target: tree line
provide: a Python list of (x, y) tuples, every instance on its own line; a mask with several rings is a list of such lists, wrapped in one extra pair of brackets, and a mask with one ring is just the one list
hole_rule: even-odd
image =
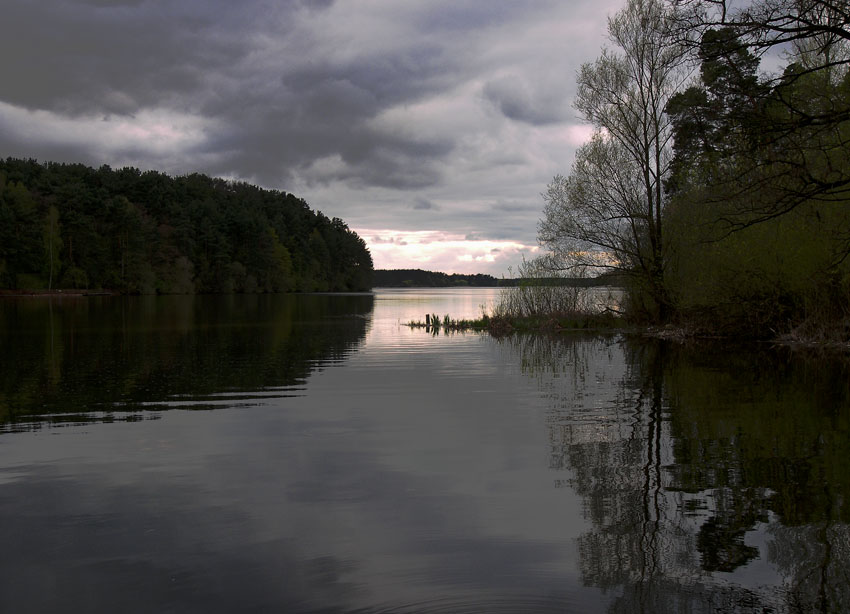
[[(578, 150), (569, 174), (556, 176), (544, 192), (544, 215), (539, 225), (539, 241), (550, 249), (545, 264), (552, 269), (615, 270), (627, 277), (630, 316), (654, 322), (686, 321), (707, 329), (763, 335), (794, 331), (836, 330), (846, 337), (850, 331), (850, 83), (850, 3), (824, 0), (754, 0), (742, 3), (723, 0), (628, 0), (624, 8), (608, 20), (610, 46), (579, 70), (575, 109), (596, 129), (590, 140)], [(779, 68), (763, 69), (766, 57)]]
[(499, 278), (486, 274), (455, 274), (417, 269), (375, 269), (373, 279), (375, 287), (397, 288), (402, 287), (418, 288), (437, 287), (499, 287), (540, 286), (595, 287), (602, 286), (622, 286), (622, 281), (616, 273), (604, 273), (595, 277), (572, 277), (552, 274), (550, 270), (536, 266), (538, 263), (530, 261), (518, 267), (518, 277)]
[(374, 286), (379, 287), (456, 287), (460, 286), (483, 287), (492, 287), (500, 285), (500, 280), (490, 275), (482, 274), (449, 274), (441, 272), (416, 269), (376, 269), (374, 273)]
[(248, 293), (303, 291), (366, 291), (372, 286), (372, 259), (365, 242), (339, 218), (329, 219), (292, 194), (198, 174), (172, 177), (159, 172), (103, 166), (96, 170), (81, 164), (65, 164), (8, 158), (0, 161), (0, 289), (105, 289), (127, 294)]

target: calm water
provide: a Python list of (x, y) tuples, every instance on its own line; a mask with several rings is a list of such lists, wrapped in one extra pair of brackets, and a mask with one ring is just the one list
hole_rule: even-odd
[(498, 340), (476, 334), (436, 336), (401, 325), (430, 313), (472, 318), (496, 298), (498, 290), (378, 290), (375, 295), (37, 299), (0, 301), (0, 611), (7, 612), (830, 612), (850, 611), (850, 380), (846, 363), (836, 359), (795, 357), (768, 349), (690, 348), (611, 336), (524, 337)]

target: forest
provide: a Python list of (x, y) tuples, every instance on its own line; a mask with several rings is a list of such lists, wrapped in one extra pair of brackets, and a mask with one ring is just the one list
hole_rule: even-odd
[(379, 269), (374, 271), (374, 286), (379, 287), (452, 287), (461, 286), (484, 287), (492, 287), (500, 285), (500, 280), (492, 276), (484, 274), (448, 274), (440, 272), (417, 269)]
[(306, 202), (294, 195), (198, 174), (174, 177), (158, 172), (105, 166), (95, 169), (83, 165), (8, 158), (0, 161), (0, 290), (100, 290), (129, 294), (255, 293), (335, 291), (367, 291), (372, 285), (373, 264), (366, 243), (341, 220), (312, 211)]
[(569, 174), (555, 176), (543, 195), (545, 204), (537, 238), (549, 251), (546, 262), (552, 270), (619, 271), (628, 281), (628, 314), (636, 320), (685, 326), (705, 332), (770, 337), (786, 335), (850, 341), (850, 6), (847, 2), (768, 0), (735, 3), (724, 0), (628, 0), (624, 8), (608, 20), (610, 46), (580, 69), (574, 107), (594, 129), (593, 137), (579, 148)]

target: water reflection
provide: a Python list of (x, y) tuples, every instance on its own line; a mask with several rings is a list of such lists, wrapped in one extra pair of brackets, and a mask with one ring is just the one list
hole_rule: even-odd
[(645, 340), (533, 337), (502, 341), (551, 400), (549, 415), (550, 467), (563, 475), (555, 484), (572, 488), (584, 501), (584, 514), (593, 527), (578, 539), (584, 584), (620, 593), (610, 611), (623, 612), (809, 611), (838, 612), (850, 601), (850, 535), (847, 500), (850, 493), (850, 392), (847, 362), (787, 355), (771, 350), (677, 346)]
[[(34, 419), (114, 423), (0, 434), (0, 538), (7, 556), (0, 560), (0, 611), (59, 611), (69, 603), (81, 611), (241, 611), (350, 612), (597, 611), (633, 612), (840, 611), (847, 596), (850, 403), (847, 366), (833, 360), (804, 360), (765, 350), (675, 346), (615, 336), (513, 337), (497, 341), (485, 335), (430, 336), (401, 324), (428, 311), (470, 317), (489, 293), (380, 293), (372, 297), (253, 297), (21, 303), (2, 311), (0, 393), (6, 430), (31, 430)], [(225, 406), (230, 410), (201, 412), (153, 410)]]
[(345, 358), (364, 338), (369, 329), (374, 301), (373, 295), (245, 296), (217, 297), (123, 297), (8, 300), (0, 303), (0, 349), (3, 367), (0, 371), (0, 422), (6, 430), (32, 426), (41, 420), (53, 423), (128, 420), (156, 418), (156, 414), (138, 413), (142, 410), (180, 408), (203, 409), (256, 404), (297, 393), (310, 371)]

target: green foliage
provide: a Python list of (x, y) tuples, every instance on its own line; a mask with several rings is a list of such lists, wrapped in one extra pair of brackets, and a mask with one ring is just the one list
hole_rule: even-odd
[[(728, 332), (743, 332), (760, 336), (772, 336), (789, 328), (805, 318), (833, 309), (842, 310), (841, 305), (829, 305), (831, 299), (823, 294), (830, 285), (848, 277), (848, 266), (834, 261), (839, 243), (834, 234), (839, 228), (850, 229), (850, 218), (844, 204), (806, 204), (784, 216), (725, 235), (717, 233), (713, 220), (723, 212), (717, 207), (706, 207), (696, 212), (684, 204), (678, 203), (669, 213), (667, 223), (675, 239), (668, 280), (681, 316), (702, 321), (705, 328)], [(846, 297), (835, 296), (846, 308)]]
[(43, 257), (43, 240), (37, 204), (29, 189), (19, 181), (8, 179), (8, 175), (0, 166), (0, 261), (3, 265), (0, 269), (0, 283), (7, 287), (13, 287), (19, 275), (32, 279), (38, 277), (42, 267)]
[(239, 293), (306, 291), (363, 291), (372, 286), (372, 260), (364, 241), (341, 220), (312, 211), (304, 201), (292, 195), (196, 174), (173, 178), (154, 171), (144, 172), (131, 168), (114, 170), (106, 165), (96, 170), (79, 164), (46, 163), (8, 158), (0, 161), (0, 288), (20, 289), (49, 288), (108, 289), (128, 294)]
[(730, 29), (706, 31), (699, 50), (700, 82), (673, 97), (666, 108), (673, 124), (675, 145), (671, 177), (666, 186), (670, 200), (663, 220), (669, 248), (667, 287), (680, 319), (692, 321), (707, 331), (774, 337), (813, 320), (838, 324), (850, 319), (850, 190), (850, 114), (840, 112), (848, 109), (850, 74), (846, 66), (817, 71), (805, 66), (808, 57), (800, 51), (779, 80), (759, 80), (757, 59)]

